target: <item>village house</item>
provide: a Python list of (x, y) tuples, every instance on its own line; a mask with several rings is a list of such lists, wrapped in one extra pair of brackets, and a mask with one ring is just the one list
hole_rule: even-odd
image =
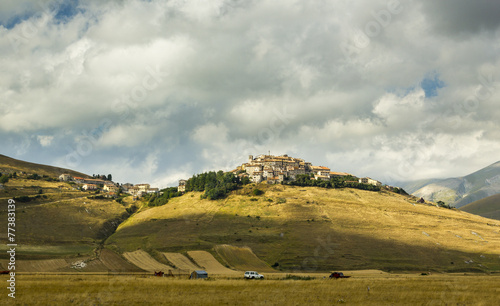
[(122, 184), (120, 187), (123, 192), (128, 193), (129, 188), (132, 188), (133, 186), (133, 184), (129, 183), (125, 183), (127, 184)]
[(133, 196), (137, 196), (139, 192), (139, 188), (135, 186), (131, 187), (127, 189), (127, 193), (133, 195)]
[(85, 182), (85, 178), (79, 177), (73, 177), (73, 181), (78, 184), (84, 184)]
[(150, 188), (146, 191), (149, 195), (151, 193), (158, 194), (159, 192), (159, 188)]
[(149, 188), (150, 190), (150, 184), (137, 184), (133, 186), (136, 187), (140, 190), (138, 191), (141, 192), (146, 193)]
[(118, 187), (113, 184), (107, 183), (103, 186), (102, 190), (108, 192), (112, 192), (117, 193), (119, 191), (119, 187)]
[(183, 179), (181, 179), (180, 181), (179, 179), (178, 192), (182, 192), (184, 193), (186, 189), (186, 183), (187, 181)]
[(94, 184), (84, 184), (82, 187), (82, 189), (88, 191), (93, 190), (97, 190), (98, 188), (98, 186)]
[(331, 178), (336, 177), (354, 176), (350, 174), (343, 172), (330, 172), (330, 176)]
[(72, 180), (72, 176), (68, 174), (62, 174), (59, 176), (59, 180), (61, 181), (68, 182)]
[(368, 184), (376, 186), (382, 186), (382, 183), (376, 180), (372, 179), (368, 177), (363, 177), (365, 178), (360, 178), (358, 181), (359, 183)]

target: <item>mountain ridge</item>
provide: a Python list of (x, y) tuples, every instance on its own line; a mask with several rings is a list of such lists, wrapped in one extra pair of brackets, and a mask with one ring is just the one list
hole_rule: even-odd
[(492, 195), (500, 193), (500, 161), (499, 161), (465, 176), (442, 179), (432, 179), (410, 182), (403, 184), (403, 188), (408, 192), (415, 196), (424, 198), (425, 200), (437, 202), (442, 201), (449, 205), (459, 208), (473, 202)]

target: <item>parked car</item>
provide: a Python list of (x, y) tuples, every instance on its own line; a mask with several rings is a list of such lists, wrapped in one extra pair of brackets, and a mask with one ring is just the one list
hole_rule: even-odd
[(332, 272), (332, 273), (329, 277), (330, 279), (335, 278), (335, 279), (342, 278), (349, 278), (352, 276), (346, 276), (341, 272)]
[(264, 276), (254, 271), (246, 271), (244, 275), (244, 278), (247, 279), (264, 279)]

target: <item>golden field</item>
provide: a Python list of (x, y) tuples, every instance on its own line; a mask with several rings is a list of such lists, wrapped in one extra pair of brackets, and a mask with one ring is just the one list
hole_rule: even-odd
[[(264, 280), (246, 280), (239, 278), (218, 277), (207, 280), (190, 280), (183, 278), (163, 278), (146, 275), (106, 275), (102, 274), (58, 275), (43, 274), (39, 275), (18, 275), (15, 304), (28, 305), (143, 305), (147, 304), (190, 305), (196, 304), (213, 305), (327, 305), (335, 304), (366, 305), (496, 305), (500, 297), (500, 276), (484, 275), (442, 274), (424, 276), (416, 274), (392, 274), (370, 271), (362, 272), (352, 272), (353, 277), (348, 279), (331, 280), (323, 277), (328, 274), (315, 274), (316, 280), (285, 280), (285, 274), (275, 274)], [(0, 299), (4, 305), (14, 304), (13, 300), (7, 297), (7, 290), (3, 289), (3, 295)]]
[[(200, 199), (200, 193), (190, 192), (181, 197), (172, 199), (164, 207), (144, 208), (120, 225), (115, 233), (106, 240), (105, 246), (118, 253), (131, 252), (140, 248), (149, 252), (186, 252), (196, 250), (207, 250), (230, 267), (237, 268), (241, 263), (226, 256), (216, 249), (222, 244), (237, 247), (249, 247), (258, 258), (285, 271), (326, 271), (340, 269), (360, 270), (365, 269), (378, 269), (386, 271), (436, 271), (453, 272), (500, 271), (500, 222), (452, 209), (440, 208), (431, 204), (417, 204), (409, 197), (387, 192), (376, 192), (353, 189), (331, 189), (260, 184), (256, 186), (246, 186), (222, 200), (212, 201)], [(260, 188), (266, 192), (261, 196), (251, 196), (252, 188)]]

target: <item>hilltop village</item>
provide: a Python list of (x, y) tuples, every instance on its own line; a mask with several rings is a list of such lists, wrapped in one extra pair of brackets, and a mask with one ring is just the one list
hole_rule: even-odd
[[(230, 171), (242, 178), (247, 177), (254, 183), (280, 184), (286, 181), (292, 181), (296, 179), (298, 175), (310, 174), (316, 180), (323, 180), (327, 181), (334, 177), (351, 177), (354, 183), (359, 183), (368, 184), (376, 186), (381, 186), (382, 182), (366, 177), (362, 178), (358, 178), (351, 174), (343, 172), (332, 172), (330, 168), (322, 166), (314, 166), (309, 162), (307, 162), (303, 159), (291, 157), (287, 155), (276, 156), (270, 155), (261, 155), (257, 156), (249, 155), (248, 162), (243, 164), (235, 169)], [(179, 181), (178, 191), (185, 192), (186, 184), (187, 181), (184, 178)]]
[[(247, 182), (272, 184), (293, 183), (298, 177), (307, 175), (309, 180), (324, 181), (328, 181), (334, 178), (341, 178), (346, 183), (359, 183), (381, 187), (382, 183), (368, 177), (359, 178), (351, 174), (343, 172), (333, 172), (330, 168), (323, 166), (315, 166), (301, 158), (295, 158), (285, 154), (278, 156), (261, 154), (257, 156), (249, 155), (247, 162), (228, 172), (240, 177), (240, 181), (246, 180)], [(188, 180), (180, 179), (178, 187), (167, 188), (160, 191), (159, 188), (151, 188), (150, 184), (145, 183), (139, 184), (120, 184), (112, 181), (111, 175), (95, 175), (92, 177), (82, 177), (65, 173), (58, 176), (59, 181), (70, 183), (75, 189), (100, 193), (100, 196), (108, 198), (116, 198), (124, 194), (130, 194), (136, 199), (146, 196), (150, 198), (154, 195), (158, 196), (162, 196), (167, 189), (170, 195), (175, 192), (185, 193)], [(45, 175), (32, 174), (21, 172), (17, 173), (11, 169), (1, 169), (5, 177), (11, 176), (24, 177), (30, 179), (51, 179)], [(0, 190), (3, 186), (0, 181)]]

